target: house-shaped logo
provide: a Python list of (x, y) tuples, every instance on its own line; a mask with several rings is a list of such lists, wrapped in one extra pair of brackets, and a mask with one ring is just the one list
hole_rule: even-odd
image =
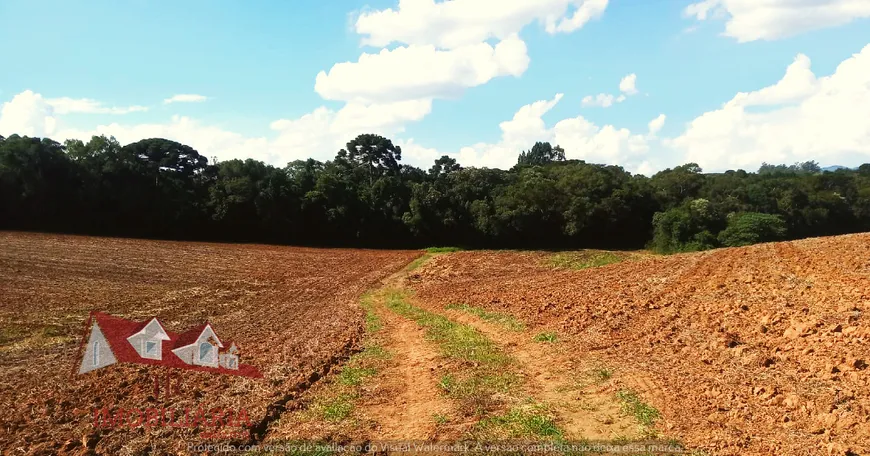
[(117, 363), (129, 363), (170, 367), (184, 369), (258, 378), (263, 376), (256, 367), (240, 363), (239, 346), (233, 342), (220, 340), (209, 322), (180, 333), (168, 332), (156, 317), (139, 322), (124, 319), (100, 312), (92, 312), (87, 323), (87, 331), (86, 340), (78, 373), (81, 374)]

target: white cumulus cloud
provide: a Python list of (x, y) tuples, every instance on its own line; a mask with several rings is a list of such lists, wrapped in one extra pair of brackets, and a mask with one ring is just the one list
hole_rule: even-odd
[(270, 144), (276, 158), (270, 161), (274, 164), (281, 164), (292, 159), (315, 158), (319, 160), (330, 160), (351, 139), (362, 133), (375, 133), (390, 137), (402, 132), (407, 122), (420, 120), (431, 111), (431, 100), (412, 100), (392, 103), (367, 105), (349, 103), (336, 112), (323, 106), (297, 119), (282, 119), (271, 123), (271, 128), (279, 134)]
[(649, 136), (655, 136), (662, 129), (665, 123), (666, 119), (666, 114), (661, 114), (649, 122), (648, 124)]
[(417, 143), (412, 139), (406, 140), (398, 139), (393, 142), (402, 149), (402, 158), (403, 162), (417, 166), (426, 171), (431, 167), (435, 160), (446, 154), (439, 151), (435, 148), (426, 147)]
[[(363, 12), (356, 17), (353, 27), (364, 45), (383, 48), (377, 53), (363, 52), (357, 60), (337, 63), (328, 70), (319, 72), (315, 79), (315, 90), (323, 99), (343, 101), (361, 106), (402, 102), (431, 103), (432, 99), (457, 98), (467, 89), (485, 84), (495, 78), (509, 76), (518, 77), (525, 73), (530, 62), (525, 42), (519, 36), (520, 31), (529, 24), (537, 21), (551, 34), (572, 32), (602, 15), (608, 4), (608, 0), (541, 0), (533, 2), (510, 0), (456, 0), (446, 1), (424, 0), (400, 0), (397, 7)], [(395, 42), (399, 47), (386, 48)]]
[(87, 140), (94, 135), (114, 136), (123, 144), (154, 137), (171, 139), (191, 146), (207, 157), (216, 157), (221, 160), (237, 158), (254, 158), (280, 167), (291, 160), (312, 158), (327, 160), (334, 158), (335, 154), (349, 140), (362, 133), (374, 133), (391, 136), (401, 132), (405, 123), (421, 119), (431, 111), (431, 99), (367, 105), (348, 103), (337, 111), (322, 107), (295, 119), (280, 119), (269, 124), (274, 133), (271, 137), (251, 137), (201, 122), (186, 116), (173, 116), (166, 122), (131, 124), (114, 123), (98, 125), (92, 128), (77, 129), (64, 126), (62, 115), (41, 95), (28, 90), (15, 96), (0, 107), (0, 135), (7, 136), (14, 134), (50, 138), (60, 141), (67, 139)]
[[(501, 137), (497, 143), (478, 143), (452, 151), (440, 151), (401, 137), (405, 123), (423, 118), (431, 109), (431, 99), (412, 100), (378, 104), (349, 103), (337, 111), (322, 106), (298, 118), (277, 120), (270, 123), (271, 135), (259, 137), (248, 136), (184, 116), (173, 116), (166, 122), (135, 124), (109, 123), (86, 129), (74, 129), (63, 126), (63, 116), (58, 117), (40, 94), (27, 91), (17, 95), (0, 109), (0, 133), (6, 136), (15, 133), (37, 136), (49, 136), (58, 141), (73, 138), (87, 140), (93, 135), (115, 136), (123, 145), (154, 136), (186, 143), (209, 158), (216, 157), (220, 160), (254, 158), (280, 167), (292, 160), (312, 158), (320, 160), (330, 160), (348, 140), (362, 133), (377, 133), (393, 138), (395, 143), (403, 148), (403, 162), (426, 168), (440, 155), (453, 155), (462, 165), (508, 168), (514, 165), (518, 154), (538, 141), (546, 141), (564, 148), (569, 159), (582, 159), (593, 162), (624, 165), (629, 170), (643, 171), (650, 167), (647, 155), (654, 137), (635, 134), (627, 129), (609, 125), (599, 126), (580, 116), (561, 120), (549, 127), (543, 118), (564, 97), (557, 93), (552, 99), (533, 102), (518, 109), (510, 119), (500, 123)], [(661, 116), (650, 123), (650, 131), (665, 120)]]
[(634, 95), (638, 93), (636, 86), (637, 75), (633, 73), (622, 78), (619, 84), (620, 96), (605, 93), (601, 93), (595, 96), (589, 95), (584, 97), (581, 101), (582, 107), (599, 107), (606, 108), (626, 100), (628, 96)]
[(601, 107), (606, 108), (612, 106), (617, 98), (614, 95), (602, 93), (595, 96), (590, 95), (583, 98), (581, 102), (582, 106), (587, 107)]
[(519, 76), (527, 69), (529, 62), (525, 43), (516, 36), (511, 36), (493, 46), (486, 43), (473, 44), (449, 51), (440, 50), (431, 45), (413, 45), (390, 50), (385, 48), (376, 54), (362, 54), (357, 62), (336, 63), (328, 72), (321, 71), (316, 77), (315, 91), (326, 99), (372, 103), (440, 97), (456, 97), (465, 89), (483, 84), (494, 78), (506, 75)]
[(631, 171), (635, 171), (642, 159), (650, 149), (649, 141), (642, 135), (636, 134), (625, 128), (618, 128), (612, 125), (598, 126), (581, 116), (562, 120), (554, 126), (554, 143), (558, 144), (565, 149), (567, 158), (585, 160), (589, 162), (620, 165)]
[(636, 86), (637, 75), (633, 73), (626, 76), (620, 81), (619, 88), (621, 92), (627, 95), (634, 95), (638, 93)]
[(54, 108), (39, 94), (27, 90), (16, 95), (9, 101), (4, 103), (0, 109), (0, 135), (7, 136), (14, 134), (42, 137), (50, 135), (54, 133), (57, 123), (54, 112)]
[(704, 0), (688, 5), (684, 11), (684, 15), (700, 20), (717, 19), (727, 19), (724, 34), (741, 42), (760, 40), (774, 40), (791, 36), (812, 30), (842, 25), (859, 18), (870, 18), (870, 1), (866, 0)]
[(147, 111), (148, 107), (135, 105), (126, 107), (114, 107), (104, 106), (101, 102), (91, 99), (84, 98), (78, 99), (67, 97), (46, 99), (47, 103), (52, 106), (57, 114), (80, 113), (103, 114), (125, 114), (133, 112), (140, 112)]
[(202, 95), (194, 94), (178, 94), (163, 100), (164, 104), (178, 103), (180, 102), (185, 103), (198, 102), (202, 102), (207, 101), (208, 97)]
[[(336, 63), (327, 71), (322, 71), (316, 76), (315, 91), (325, 99), (367, 104), (439, 98), (456, 98), (466, 89), (482, 85), (497, 77), (510, 76), (519, 77), (527, 70), (530, 61), (525, 43), (518, 35), (525, 26), (536, 21), (542, 24), (548, 33), (567, 33), (580, 28), (589, 21), (602, 15), (608, 4), (608, 0), (541, 0), (533, 2), (512, 0), (456, 0), (446, 1), (424, 0), (400, 0), (397, 7), (363, 12), (355, 20), (354, 27), (365, 45), (383, 48), (378, 53), (364, 53), (355, 61)], [(392, 43), (402, 44), (394, 48), (385, 48)]]
[(650, 149), (650, 140), (642, 135), (633, 134), (630, 130), (609, 125), (599, 126), (581, 116), (560, 120), (549, 128), (541, 117), (552, 109), (562, 98), (562, 94), (558, 94), (551, 100), (541, 100), (522, 107), (514, 114), (513, 118), (500, 124), (502, 133), (500, 141), (496, 143), (480, 143), (461, 148), (457, 156), (458, 161), (465, 166), (481, 166), (503, 168), (508, 168), (514, 165), (520, 152), (529, 149), (536, 141), (546, 141), (564, 148), (567, 159), (580, 159), (596, 163), (619, 164), (632, 171), (639, 170), (645, 161), (645, 157)]
[(799, 54), (786, 71), (782, 79), (772, 85), (755, 91), (738, 93), (720, 108), (703, 114), (692, 121), (683, 134), (667, 142), (685, 155), (685, 161), (696, 162), (709, 171), (732, 168), (755, 169), (763, 162), (776, 163), (789, 163), (808, 160), (849, 165), (870, 161), (870, 59), (870, 44), (858, 53), (840, 63), (832, 75), (817, 78), (810, 69), (810, 58)]
[(591, 20), (601, 17), (608, 4), (608, 0), (541, 0), (533, 1), (511, 0), (457, 0), (437, 2), (433, 0), (400, 0), (398, 7), (362, 13), (356, 20), (355, 29), (358, 34), (363, 35), (363, 44), (382, 48), (394, 42), (416, 45), (432, 45), (444, 49), (453, 49), (494, 39), (502, 40), (518, 33), (528, 24), (535, 21), (542, 23), (549, 34), (566, 33), (579, 29)]

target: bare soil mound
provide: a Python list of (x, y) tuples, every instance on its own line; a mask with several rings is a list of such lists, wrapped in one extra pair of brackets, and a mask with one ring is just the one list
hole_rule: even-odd
[(513, 314), (532, 326), (555, 330), (580, 352), (603, 359), (622, 373), (621, 381), (638, 390), (664, 415), (660, 426), (667, 435), (681, 438), (688, 446), (719, 454), (867, 454), (870, 450), (870, 314), (870, 233), (717, 250), (701, 253), (647, 258), (579, 271), (557, 270), (547, 266), (547, 254), (524, 252), (464, 252), (437, 257), (407, 279), (420, 298), (432, 305), (467, 304)]
[[(270, 246), (151, 241), (2, 232), (0, 236), (0, 443), (0, 452), (13, 454), (75, 454), (93, 451), (104, 454), (186, 453), (187, 443), (203, 441), (197, 429), (135, 426), (103, 430), (94, 428), (94, 408), (124, 409), (165, 408), (181, 412), (188, 408), (247, 410), (254, 425), (279, 414), (283, 405), (356, 346), (362, 331), (362, 313), (357, 300), (364, 291), (416, 257), (420, 252), (342, 249), (317, 249)], [(222, 338), (236, 341), (242, 348), (242, 362), (258, 367), (266, 378), (252, 379), (178, 370), (180, 385), (171, 397), (153, 395), (153, 378), (165, 369), (133, 365), (112, 365), (84, 375), (75, 375), (84, 322), (94, 309), (137, 321), (157, 315), (168, 330), (184, 330), (209, 320)]]

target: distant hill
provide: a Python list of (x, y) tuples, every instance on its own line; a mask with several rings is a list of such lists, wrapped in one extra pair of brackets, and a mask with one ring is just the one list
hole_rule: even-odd
[(859, 169), (857, 167), (853, 168), (845, 167), (847, 166), (835, 165), (824, 167), (820, 169), (823, 171), (833, 172), (842, 169), (855, 170)]

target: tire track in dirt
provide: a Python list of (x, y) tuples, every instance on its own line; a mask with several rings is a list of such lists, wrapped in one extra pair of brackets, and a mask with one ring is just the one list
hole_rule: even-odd
[(556, 415), (558, 424), (568, 439), (610, 440), (616, 438), (638, 438), (638, 427), (635, 421), (621, 412), (621, 406), (603, 385), (582, 384), (583, 374), (594, 366), (584, 366), (566, 352), (561, 344), (537, 343), (528, 332), (511, 331), (459, 310), (449, 309), (436, 309), (429, 306), (421, 306), (432, 312), (438, 313), (456, 322), (473, 327), (498, 344), (511, 356), (518, 361), (518, 368), (525, 379), (526, 393), (547, 405)]
[(438, 432), (434, 416), (449, 414), (452, 406), (447, 398), (441, 394), (435, 372), (439, 357), (435, 347), (424, 339), (424, 330), (414, 322), (393, 313), (384, 306), (385, 290), (381, 290), (375, 297), (377, 314), (383, 319), (386, 338), (384, 348), (393, 355), (395, 362), (392, 366), (381, 373), (382, 382), (376, 386), (380, 402), (367, 405), (364, 414), (377, 423), (378, 438), (384, 440), (405, 440), (409, 439), (426, 440), (436, 439)]
[(425, 330), (414, 322), (395, 313), (388, 307), (389, 299), (401, 290), (400, 283), (407, 272), (403, 269), (373, 285), (370, 291), (360, 298), (362, 309), (366, 314), (365, 323), (366, 329), (357, 354), (344, 362), (326, 381), (311, 389), (295, 413), (282, 417), (278, 427), (269, 431), (269, 440), (317, 439), (328, 441), (376, 441), (431, 440), (454, 437), (456, 425), (446, 426), (436, 420), (436, 415), (449, 416), (453, 413), (454, 405), (440, 390), (436, 373), (441, 359), (436, 347), (424, 338)]

